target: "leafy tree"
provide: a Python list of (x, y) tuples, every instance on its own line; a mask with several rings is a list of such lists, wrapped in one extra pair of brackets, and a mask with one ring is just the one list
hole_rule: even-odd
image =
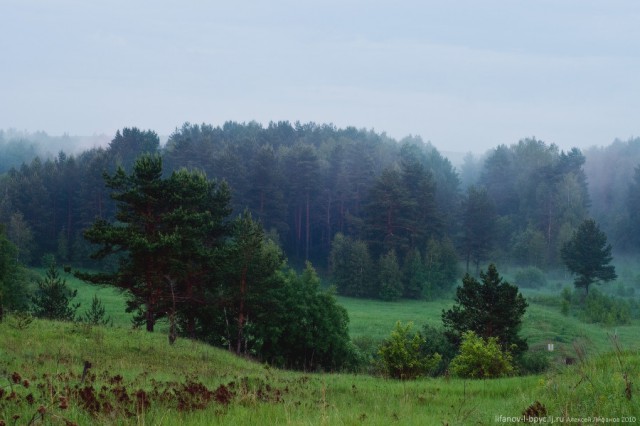
[(543, 287), (547, 285), (547, 279), (543, 271), (533, 266), (529, 266), (531, 267), (524, 268), (517, 271), (514, 276), (515, 283), (520, 287), (527, 288), (538, 288)]
[(346, 310), (336, 302), (335, 296), (330, 292), (322, 291), (320, 287), (320, 279), (309, 262), (306, 267), (302, 274), (298, 276), (292, 269), (285, 273), (282, 287), (275, 292), (279, 303), (276, 308), (263, 314), (264, 319), (261, 323), (268, 324), (271, 332), (263, 334), (263, 345), (261, 353), (265, 360), (274, 364), (304, 370), (324, 369), (329, 370), (341, 369), (354, 364), (355, 352), (349, 338), (348, 327), (349, 319)]
[(441, 357), (441, 361), (432, 372), (433, 375), (441, 375), (446, 371), (451, 361), (457, 354), (457, 347), (451, 343), (442, 329), (427, 324), (423, 326), (422, 335), (425, 341), (421, 347), (421, 351), (425, 357), (431, 357), (438, 353)]
[(576, 288), (585, 288), (585, 295), (588, 295), (590, 285), (594, 283), (611, 281), (617, 278), (614, 265), (610, 265), (612, 258), (611, 252), (612, 248), (610, 244), (607, 244), (607, 238), (593, 219), (587, 219), (578, 228), (571, 239), (564, 244), (561, 251), (561, 255), (564, 262), (567, 267), (573, 274), (577, 275), (574, 281)]
[(74, 320), (76, 312), (80, 304), (72, 304), (71, 300), (77, 296), (77, 290), (71, 290), (66, 284), (66, 280), (59, 275), (58, 269), (53, 261), (47, 270), (45, 278), (37, 281), (37, 289), (34, 295), (31, 296), (33, 314), (38, 317), (48, 319), (70, 321)]
[(450, 369), (454, 375), (465, 378), (474, 378), (478, 379), (491, 378), (496, 378), (513, 374), (514, 372), (512, 357), (510, 353), (502, 350), (497, 338), (492, 336), (484, 339), (472, 331), (466, 331), (462, 336), (462, 340), (459, 353), (450, 363)]
[(528, 305), (526, 301), (516, 286), (510, 284), (502, 279), (499, 275), (495, 264), (490, 264), (487, 273), (480, 272), (481, 282), (467, 273), (463, 279), (462, 286), (457, 288), (455, 300), (456, 304), (449, 311), (443, 311), (442, 318), (448, 337), (454, 344), (458, 345), (466, 331), (472, 331), (482, 338), (487, 339), (491, 337), (495, 337), (504, 350), (508, 350), (516, 355), (525, 351), (528, 346), (525, 340), (518, 336), (523, 316)]
[(437, 353), (426, 356), (421, 349), (426, 343), (425, 338), (418, 332), (412, 334), (413, 323), (410, 322), (404, 325), (398, 320), (395, 326), (391, 333), (390, 337), (379, 347), (378, 354), (381, 357), (379, 361), (381, 369), (385, 375), (396, 379), (409, 380), (427, 374), (437, 366), (441, 360), (441, 356)]
[(515, 261), (522, 265), (531, 265), (534, 267), (543, 267), (546, 263), (546, 257), (547, 243), (544, 234), (530, 225), (523, 231), (514, 236), (514, 240), (511, 251)]

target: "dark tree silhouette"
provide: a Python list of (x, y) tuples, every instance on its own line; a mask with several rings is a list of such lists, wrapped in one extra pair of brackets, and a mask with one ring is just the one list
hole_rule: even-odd
[(576, 276), (574, 283), (576, 287), (585, 289), (585, 295), (588, 295), (590, 285), (599, 282), (607, 282), (616, 279), (615, 267), (610, 264), (612, 257), (611, 252), (612, 248), (610, 244), (607, 244), (607, 238), (593, 219), (587, 219), (578, 228), (571, 239), (564, 244), (561, 250), (561, 255), (564, 262), (567, 267)]
[(518, 334), (522, 319), (528, 304), (516, 286), (512, 285), (501, 278), (495, 265), (490, 264), (486, 273), (480, 272), (481, 282), (468, 274), (463, 278), (463, 286), (457, 288), (455, 300), (457, 304), (447, 311), (443, 311), (442, 318), (446, 331), (447, 336), (454, 345), (459, 345), (463, 332), (472, 331), (483, 338), (496, 337), (503, 348), (516, 355), (525, 351), (529, 345)]

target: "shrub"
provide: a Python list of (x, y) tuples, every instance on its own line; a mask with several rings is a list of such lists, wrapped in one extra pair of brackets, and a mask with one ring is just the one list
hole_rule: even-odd
[(514, 278), (515, 282), (519, 287), (534, 288), (539, 288), (547, 285), (547, 280), (545, 275), (543, 271), (536, 267), (532, 266), (520, 270), (515, 274)]
[(630, 304), (626, 301), (606, 296), (594, 288), (586, 297), (584, 303), (584, 308), (581, 314), (582, 318), (587, 321), (597, 323), (601, 323), (609, 326), (629, 324), (631, 321), (631, 309)]
[(411, 333), (414, 324), (410, 322), (405, 325), (398, 321), (389, 338), (378, 349), (380, 368), (386, 376), (398, 379), (413, 379), (419, 376), (425, 375), (435, 368), (441, 362), (441, 356), (437, 353), (429, 356), (425, 356), (420, 349), (427, 342), (419, 332), (415, 333)]
[(544, 372), (550, 367), (550, 362), (548, 354), (543, 350), (532, 351), (530, 350), (518, 357), (517, 362), (518, 369), (520, 374), (539, 374)]
[(88, 310), (85, 311), (83, 319), (84, 322), (90, 325), (101, 325), (105, 326), (114, 324), (110, 317), (106, 315), (106, 310), (100, 299), (98, 299), (97, 295), (94, 295), (91, 306)]
[(66, 280), (60, 277), (55, 263), (51, 263), (44, 279), (39, 279), (37, 283), (38, 287), (34, 295), (31, 296), (33, 316), (47, 319), (73, 321), (74, 320), (76, 311), (81, 304), (72, 304), (71, 300), (77, 296), (77, 290), (71, 290), (66, 284)]
[(433, 326), (429, 325), (425, 325), (422, 331), (425, 341), (421, 348), (423, 355), (428, 357), (437, 354), (441, 355), (441, 362), (430, 372), (435, 376), (443, 374), (447, 369), (449, 364), (457, 353), (457, 348), (448, 340), (444, 331)]
[(472, 331), (468, 331), (462, 334), (462, 340), (459, 354), (454, 358), (450, 364), (450, 370), (454, 375), (465, 378), (495, 378), (513, 374), (514, 370), (510, 353), (501, 351), (497, 338), (491, 337), (485, 340), (478, 336)]

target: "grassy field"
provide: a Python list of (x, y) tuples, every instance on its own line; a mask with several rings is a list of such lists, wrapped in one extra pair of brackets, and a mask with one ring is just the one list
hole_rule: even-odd
[[(531, 303), (523, 319), (522, 335), (527, 339), (532, 348), (547, 347), (547, 343), (553, 343), (555, 348), (563, 353), (572, 354), (574, 343), (596, 354), (608, 352), (611, 348), (609, 336), (617, 335), (627, 348), (640, 349), (640, 326), (637, 322), (631, 325), (612, 327), (605, 327), (595, 324), (587, 324), (574, 317), (562, 315), (559, 308), (535, 303)], [(427, 301), (412, 300), (393, 302), (338, 297), (338, 302), (348, 310), (350, 319), (350, 333), (352, 338), (367, 337), (377, 341), (388, 337), (396, 321), (413, 321), (416, 326), (420, 328), (425, 324), (440, 326), (442, 311), (451, 307), (454, 302), (445, 300)]]
[[(635, 416), (640, 419), (639, 395), (629, 382), (637, 379), (640, 371), (640, 355), (637, 350), (591, 358), (570, 367), (559, 367), (545, 375), (492, 380), (467, 381), (451, 378), (425, 379), (408, 382), (393, 381), (364, 375), (305, 373), (281, 371), (234, 356), (225, 351), (183, 339), (171, 347), (163, 334), (116, 328), (89, 327), (67, 323), (35, 321), (26, 328), (17, 329), (15, 320), (10, 318), (0, 324), (0, 372), (3, 377), (0, 417), (7, 424), (37, 424), (41, 419), (46, 424), (126, 424), (173, 425), (248, 424), (334, 425), (385, 424), (420, 425), (442, 424), (457, 425), (499, 423), (497, 416), (518, 416), (537, 400), (545, 407), (548, 416), (605, 417)], [(85, 360), (92, 365), (83, 381), (82, 374)]]
[[(640, 394), (637, 387), (640, 380), (640, 324), (609, 329), (563, 316), (557, 307), (532, 303), (524, 319), (523, 333), (529, 340), (531, 347), (543, 349), (552, 341), (556, 347), (556, 361), (547, 374), (492, 380), (465, 380), (454, 378), (421, 379), (408, 382), (395, 381), (366, 375), (288, 372), (236, 357), (225, 351), (182, 338), (170, 347), (163, 332), (151, 334), (130, 328), (130, 316), (124, 313), (123, 296), (113, 289), (92, 287), (66, 275), (68, 285), (77, 289), (82, 312), (88, 307), (94, 294), (101, 298), (116, 327), (89, 327), (85, 325), (34, 320), (28, 327), (9, 317), (0, 326), (0, 424), (89, 424), (208, 425), (212, 424), (255, 425), (269, 424), (308, 425), (483, 425), (505, 423), (503, 417), (517, 417), (537, 400), (544, 408), (547, 422), (558, 417), (568, 423), (571, 417), (581, 418), (583, 424), (595, 424), (595, 416), (631, 423), (640, 421)], [(340, 297), (339, 302), (349, 310), (352, 338), (369, 337), (377, 341), (387, 337), (396, 321), (412, 321), (420, 328), (424, 324), (439, 325), (442, 310), (451, 307), (451, 301), (418, 301), (384, 302)], [(566, 366), (560, 362), (566, 356), (575, 357), (576, 365)], [(92, 365), (83, 379), (85, 361)]]

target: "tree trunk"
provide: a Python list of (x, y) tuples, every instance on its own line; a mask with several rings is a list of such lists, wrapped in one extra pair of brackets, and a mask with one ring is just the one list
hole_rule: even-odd
[(146, 331), (149, 332), (153, 332), (154, 330), (154, 318), (153, 309), (151, 308), (150, 304), (147, 305), (146, 320)]

